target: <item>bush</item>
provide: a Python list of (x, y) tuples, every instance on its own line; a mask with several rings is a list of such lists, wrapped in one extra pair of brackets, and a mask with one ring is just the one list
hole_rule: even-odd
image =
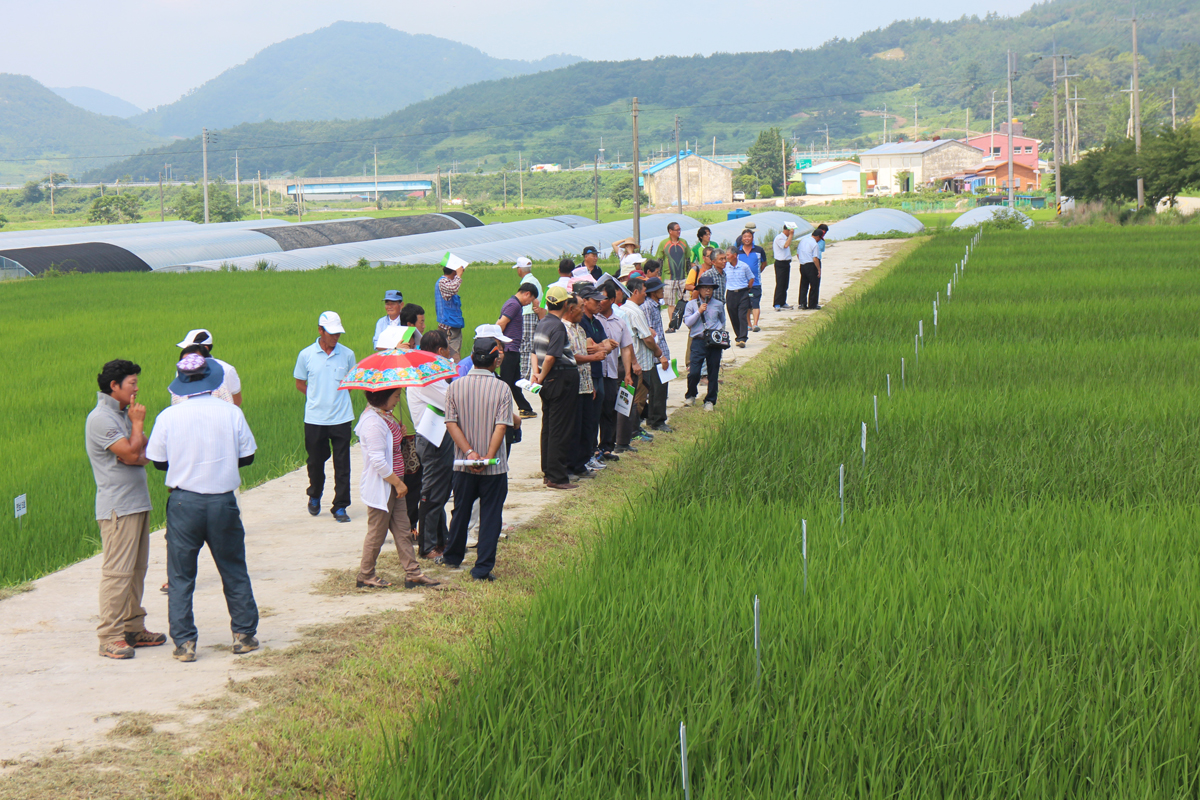
[(806, 185), (802, 180), (797, 182), (794, 182), (788, 185), (787, 192), (787, 196), (790, 197), (802, 196), (807, 194)]
[(758, 187), (758, 197), (768, 199), (774, 197), (774, 192), (772, 186), (765, 182)]

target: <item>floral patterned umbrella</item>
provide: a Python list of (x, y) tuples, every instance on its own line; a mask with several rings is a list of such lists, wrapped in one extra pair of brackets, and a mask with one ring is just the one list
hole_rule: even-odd
[(422, 387), (457, 375), (455, 362), (426, 351), (394, 349), (372, 354), (362, 360), (348, 373), (339, 386), (340, 390), (359, 389), (371, 391), (400, 388)]

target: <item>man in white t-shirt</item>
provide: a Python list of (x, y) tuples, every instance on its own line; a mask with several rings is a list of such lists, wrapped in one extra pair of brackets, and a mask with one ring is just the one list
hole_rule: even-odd
[(773, 239), (773, 254), (775, 274), (775, 285), (773, 303), (774, 311), (790, 310), (794, 307), (786, 303), (786, 297), (790, 281), (791, 259), (791, 247), (797, 225), (792, 222), (784, 222), (783, 231)]
[(825, 225), (816, 227), (811, 236), (802, 240), (798, 248), (797, 257), (800, 262), (801, 279), (798, 302), (801, 309), (815, 310), (819, 309), (819, 292), (822, 262), (820, 246), (825, 234)]
[[(222, 384), (216, 391), (212, 392), (213, 396), (240, 407), (242, 403), (242, 388), (239, 374), (233, 366), (219, 359), (214, 359), (224, 369), (224, 378)], [(212, 335), (207, 329), (196, 329), (190, 331), (177, 345), (182, 351), (181, 356), (192, 353), (196, 353), (206, 358), (212, 358), (211, 354), (214, 342)], [(172, 393), (171, 398), (171, 404), (176, 405), (184, 399)]]

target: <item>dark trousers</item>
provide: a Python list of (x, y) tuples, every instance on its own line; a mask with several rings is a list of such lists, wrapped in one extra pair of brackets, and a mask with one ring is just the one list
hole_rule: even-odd
[(574, 429), (575, 413), (578, 395), (579, 377), (577, 369), (566, 368), (552, 371), (545, 381), (538, 395), (541, 399), (543, 408), (540, 446), (542, 470), (547, 481), (553, 483), (567, 483), (567, 476), (572, 448), (572, 433)]
[(596, 397), (588, 393), (578, 395), (576, 405), (576, 418), (575, 425), (577, 433), (571, 458), (571, 473), (582, 474), (588, 461), (595, 455), (598, 435), (600, 411), (603, 400), (603, 388), (600, 379), (593, 379), (596, 386)]
[(748, 289), (726, 291), (725, 308), (726, 314), (732, 325), (735, 341), (746, 341), (748, 337), (747, 324), (747, 313), (750, 307)]
[(305, 444), (309, 484), (307, 495), (311, 498), (319, 500), (322, 496), (325, 483), (325, 464), (332, 452), (335, 480), (335, 491), (331, 509), (347, 508), (350, 504), (350, 449), (352, 425), (349, 421), (338, 425), (326, 426), (305, 423)]
[(408, 491), (405, 497), (406, 509), (409, 520), (410, 530), (416, 530), (419, 523), (420, 513), (421, 490), (423, 475), (423, 464), (415, 473), (406, 473), (403, 480)]
[(619, 379), (605, 377), (602, 382), (603, 390), (599, 422), (599, 449), (603, 452), (612, 451), (616, 443), (617, 417), (615, 408), (616, 396), (620, 383)]
[(687, 392), (685, 396), (691, 398), (697, 397), (702, 368), (707, 365), (708, 388), (703, 402), (715, 404), (717, 398), (719, 382), (719, 374), (722, 352), (721, 348), (707, 346), (703, 337), (692, 338), (691, 359), (687, 381)]
[(643, 380), (647, 390), (646, 421), (652, 430), (667, 422), (667, 410), (668, 386), (662, 382), (658, 375), (656, 362), (655, 369), (643, 372)]
[[(621, 446), (629, 446), (633, 435), (640, 427), (641, 420), (636, 407), (636, 403), (634, 403), (628, 416), (616, 414), (616, 445)], [(641, 381), (641, 375), (633, 374), (631, 388), (635, 394)]]
[(820, 278), (815, 263), (810, 262), (801, 265), (800, 270), (801, 277), (798, 301), (798, 305), (802, 308), (816, 308), (819, 304), (819, 296)]
[(234, 492), (219, 494), (202, 494), (176, 489), (168, 497), (166, 533), (170, 637), (176, 646), (199, 639), (193, 612), (193, 597), (197, 573), (199, 552), (206, 543), (220, 575), (233, 633), (256, 635), (259, 616), (245, 562), (245, 534)]
[(505, 351), (499, 374), (502, 381), (508, 385), (512, 393), (514, 400), (521, 412), (532, 413), (532, 407), (520, 387), (516, 386), (516, 381), (521, 378), (521, 360), (519, 351)]
[(450, 530), (450, 541), (445, 552), (445, 561), (452, 566), (460, 565), (465, 555), (469, 524), (473, 505), (478, 500), (480, 508), (480, 524), (475, 563), (470, 573), (474, 578), (485, 579), (495, 565), (497, 545), (502, 525), (502, 512), (508, 489), (507, 474), (489, 475), (479, 475), (469, 472), (455, 471), (452, 478), (454, 502), (454, 507)]
[(773, 299), (773, 307), (779, 307), (786, 304), (786, 297), (790, 282), (791, 259), (777, 260), (774, 262), (775, 278), (775, 285)]
[(445, 507), (451, 495), (454, 446), (450, 435), (446, 432), (439, 447), (435, 447), (423, 436), (417, 435), (416, 445), (418, 456), (422, 462), (421, 485), (418, 493), (420, 497), (420, 510), (418, 522), (420, 538), (418, 544), (419, 553), (424, 557), (434, 549), (444, 552), (448, 542), (448, 526)]

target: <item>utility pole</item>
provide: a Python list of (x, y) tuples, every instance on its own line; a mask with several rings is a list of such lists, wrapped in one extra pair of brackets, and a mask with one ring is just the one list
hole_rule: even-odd
[(885, 144), (889, 142), (887, 128), (887, 116), (886, 103), (883, 108), (884, 128)]
[(240, 205), (240, 166), (238, 152), (239, 151), (235, 150), (235, 198), (238, 205)]
[(507, 209), (507, 169), (503, 169), (502, 172), (503, 194), (502, 205), (502, 209)]
[(519, 158), (518, 168), (519, 186), (519, 198), (520, 208), (524, 209), (523, 188), (523, 163), (521, 150), (518, 154)]
[(1012, 80), (1014, 68), (1014, 55), (1010, 49), (1006, 54), (1007, 92), (1007, 112), (1008, 116), (1007, 133), (1008, 199), (1009, 210), (1015, 210), (1013, 143), (1013, 113)]
[(373, 146), (374, 170), (374, 186), (375, 202), (378, 208), (379, 202), (378, 177), (378, 169), (377, 146)]
[(786, 144), (781, 135), (781, 165), (783, 181), (782, 186), (782, 196), (786, 207), (786, 203), (788, 184), (788, 170), (786, 148)]
[(258, 199), (257, 205), (260, 212), (260, 220), (264, 219), (265, 217), (263, 206), (264, 206), (262, 192), (262, 188), (261, 169), (257, 173), (256, 188)]
[(596, 155), (594, 163), (594, 213), (596, 222), (600, 223), (599, 206), (599, 188), (598, 171), (599, 155)]
[(209, 206), (208, 183), (207, 158), (207, 147), (209, 136), (206, 128), (202, 128), (202, 156), (203, 166), (202, 170), (203, 192), (204, 220), (205, 225), (209, 223)]
[(1172, 131), (1176, 130), (1176, 89), (1172, 87), (1171, 100)]
[(915, 101), (912, 106), (914, 109), (914, 122), (913, 137), (914, 141), (918, 140), (918, 118), (919, 120), (918, 111), (918, 102), (920, 101)]
[[(1054, 176), (1056, 196), (1055, 208), (1057, 216), (1061, 214), (1062, 187), (1061, 182), (1061, 163), (1059, 133), (1058, 77), (1057, 70), (1057, 52), (1052, 55), (1052, 82), (1053, 104), (1053, 121), (1054, 131), (1053, 142)], [(1066, 72), (1064, 58), (1064, 73)]]
[(54, 199), (55, 179), (53, 171), (52, 170), (49, 178), (50, 198), (50, 208), (52, 216), (55, 215)]
[(675, 117), (675, 156), (676, 162), (678, 209), (680, 214), (683, 215), (682, 189), (681, 170), (681, 153), (679, 147), (679, 118), (677, 114)]
[[(826, 156), (828, 157), (830, 153), (830, 134), (828, 125), (826, 123), (824, 130), (826, 141)], [(817, 131), (820, 132), (820, 130)]]
[(436, 204), (437, 212), (441, 214), (442, 208), (442, 198), (440, 181), (441, 177), (441, 168), (438, 164), (436, 174)]
[(303, 188), (302, 179), (297, 178), (297, 200), (298, 222), (302, 224), (303, 218)]
[(160, 221), (165, 221), (165, 204), (163, 186), (163, 175), (160, 171), (159, 178), (160, 208)]
[[(1133, 126), (1135, 153), (1140, 155), (1141, 145), (1140, 102), (1137, 28), (1136, 5), (1134, 5), (1132, 16), (1132, 49), (1133, 63), (1132, 86), (1133, 120)], [(1137, 178), (1137, 208), (1141, 209), (1145, 204), (1144, 189), (1144, 182), (1140, 173)]]
[(638, 98), (634, 97), (632, 101), (633, 166), (633, 175), (632, 173), (634, 210), (633, 225), (633, 238), (640, 252), (640, 188), (639, 184), (640, 172), (640, 165), (638, 135)]

